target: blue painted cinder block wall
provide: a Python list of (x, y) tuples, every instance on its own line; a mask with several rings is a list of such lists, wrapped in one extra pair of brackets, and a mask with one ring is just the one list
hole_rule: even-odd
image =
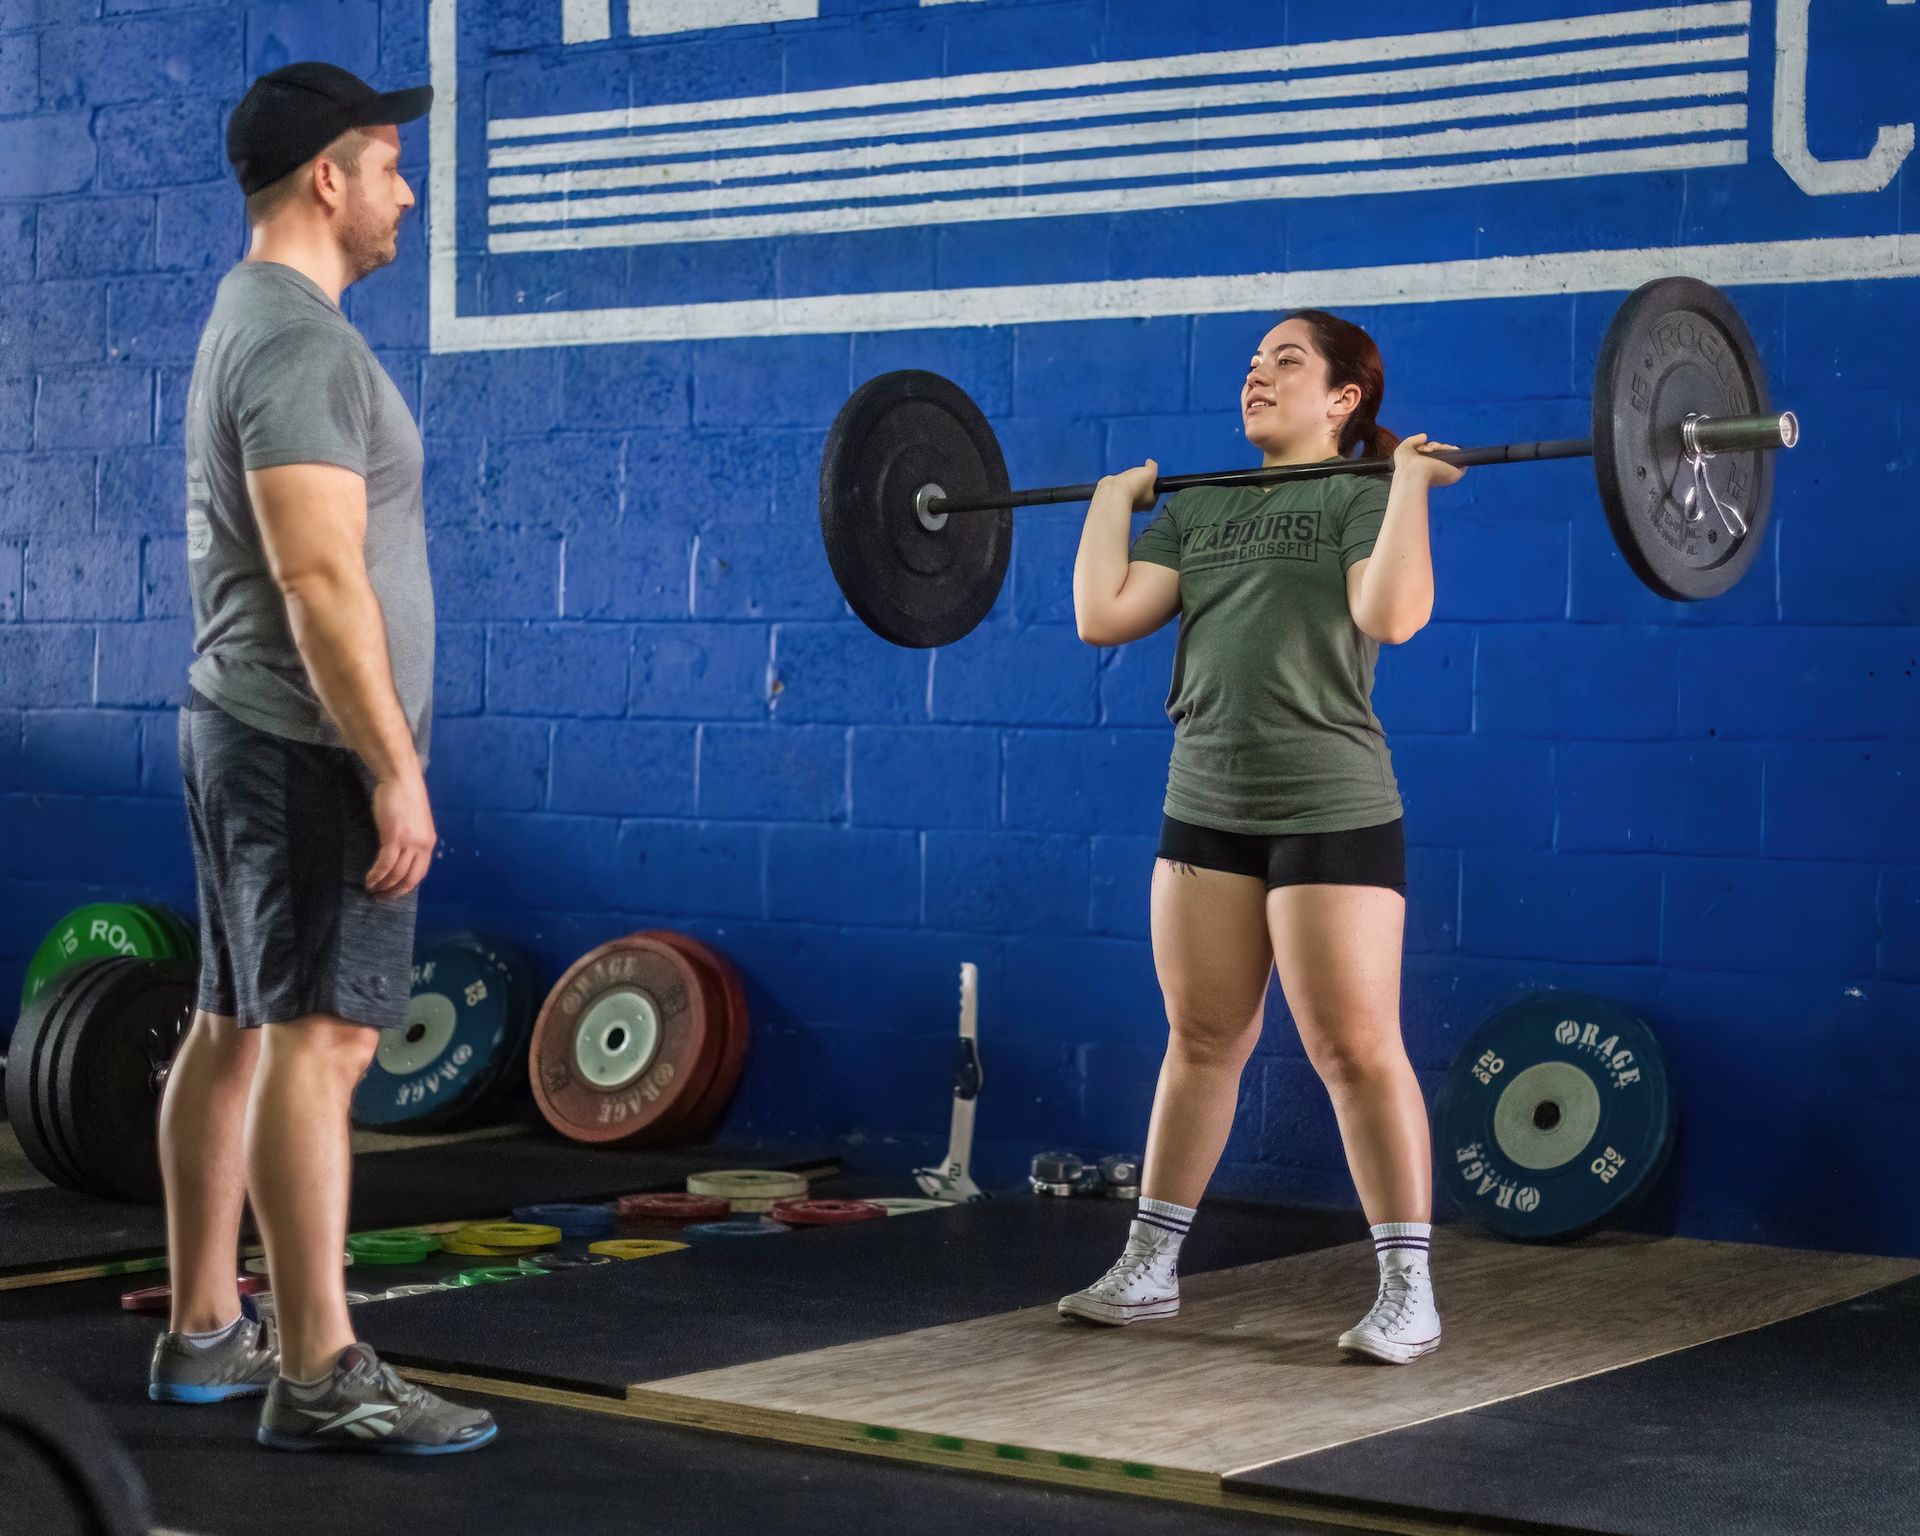
[[(981, 966), (984, 1173), (1004, 1182), (1044, 1145), (1111, 1151), (1140, 1144), (1164, 1030), (1146, 937), (1146, 890), (1170, 734), (1161, 712), (1172, 633), (1114, 652), (1083, 647), (1070, 624), (1075, 510), (1023, 513), (1004, 597), (978, 633), (937, 655), (889, 648), (850, 617), (827, 570), (815, 521), (823, 430), (855, 383), (909, 364), (957, 379), (993, 418), (1016, 484), (1079, 480), (1156, 455), (1169, 470), (1242, 463), (1234, 396), (1246, 352), (1280, 306), (1323, 299), (1372, 328), (1388, 360), (1387, 424), (1467, 442), (1582, 434), (1598, 339), (1625, 289), (1656, 270), (1692, 270), (1728, 284), (1807, 436), (1781, 466), (1772, 538), (1745, 583), (1719, 603), (1683, 608), (1642, 590), (1611, 546), (1585, 463), (1481, 471), (1436, 499), (1437, 614), (1425, 633), (1382, 656), (1377, 696), (1407, 800), (1411, 861), (1404, 1028), (1430, 1087), (1487, 1012), (1539, 986), (1590, 988), (1641, 1009), (1667, 1042), (1686, 1121), (1670, 1214), (1692, 1234), (1920, 1252), (1920, 1193), (1899, 1176), (1920, 1097), (1920, 577), (1912, 486), (1920, 424), (1920, 181), (1910, 147), (1920, 10), (1858, 0), (1686, 6), (1640, 26), (1639, 46), (1697, 45), (1643, 74), (1733, 73), (1634, 141), (1650, 159), (1563, 177), (1514, 174), (1552, 135), (1427, 152), (1433, 184), (1157, 205), (1136, 191), (1067, 216), (972, 219), (902, 192), (862, 224), (680, 241), (639, 218), (623, 241), (509, 249), (490, 240), (488, 147), (530, 117), (668, 107), (661, 133), (711, 120), (686, 104), (763, 97), (755, 122), (793, 121), (816, 92), (1086, 65), (1060, 93), (1117, 89), (1104, 64), (1163, 88), (1181, 56), (1297, 46), (1300, 77), (1417, 63), (1402, 39), (1466, 28), (1432, 68), (1609, 44), (1608, 22), (1569, 41), (1514, 30), (1601, 4), (1168, 5), (1137, 0), (762, 3), (756, 24), (676, 33), (670, 4), (365, 0), (243, 5), (122, 0), (2, 0), (0, 62), (0, 995), (56, 915), (86, 898), (189, 898), (172, 716), (189, 653), (179, 419), (196, 333), (245, 232), (221, 151), (224, 116), (254, 74), (299, 57), (331, 58), (387, 86), (436, 77), (443, 127), (403, 133), (422, 207), (396, 263), (346, 301), (421, 421), (440, 640), (433, 786), (443, 841), (423, 924), (482, 924), (518, 939), (550, 976), (594, 942), (641, 925), (678, 925), (718, 941), (747, 973), (757, 1032), (734, 1131), (835, 1137), (878, 1166), (930, 1159), (944, 1142), (958, 963)], [(1334, 1123), (1276, 995), (1219, 1187), (1276, 1198), (1351, 1202)], [(1779, 49), (1806, 60), (1804, 106), (1774, 122)], [(444, 292), (429, 277), (431, 220), (444, 219)]]

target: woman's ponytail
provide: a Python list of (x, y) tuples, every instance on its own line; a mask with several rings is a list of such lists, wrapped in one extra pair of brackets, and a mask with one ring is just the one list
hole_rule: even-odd
[[(1387, 457), (1392, 455), (1400, 440), (1396, 434), (1370, 419), (1359, 427), (1356, 439), (1360, 445), (1362, 457)], [(1343, 443), (1348, 434), (1343, 432)]]
[(1336, 451), (1343, 457), (1352, 456), (1356, 447), (1367, 457), (1389, 456), (1400, 441), (1397, 435), (1378, 424), (1377, 415), (1384, 392), (1384, 367), (1376, 344), (1364, 329), (1321, 309), (1300, 309), (1282, 318), (1303, 320), (1314, 334), (1316, 347), (1326, 362), (1329, 388), (1338, 389), (1351, 383), (1361, 390), (1361, 400), (1342, 425)]

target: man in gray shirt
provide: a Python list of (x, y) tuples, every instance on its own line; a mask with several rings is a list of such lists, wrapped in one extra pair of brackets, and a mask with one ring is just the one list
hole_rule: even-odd
[[(252, 249), (223, 279), (197, 351), (186, 410), (187, 547), (197, 650), (178, 733), (202, 924), (198, 1011), (169, 1077), (160, 1117), (173, 1297), (170, 1328), (154, 1349), (149, 1392), (155, 1400), (197, 1403), (266, 1392), (259, 1440), (286, 1449), (341, 1447), (424, 1455), (473, 1449), (494, 1437), (494, 1421), (403, 1383), (353, 1336), (342, 1272), (350, 1173), (349, 1104), (383, 1031), (406, 1026), (417, 891), (436, 843), (423, 772), (430, 726), (434, 625), (424, 534), (421, 439), (398, 390), (338, 306), (344, 288), (392, 261), (412, 192), (399, 172), (397, 125), (429, 110), (431, 87), (381, 94), (335, 65), (293, 64), (256, 80), (228, 123), (228, 154), (246, 198)], [(232, 1269), (247, 1195), (265, 1243), (274, 1304), (270, 1318), (243, 1315)]]

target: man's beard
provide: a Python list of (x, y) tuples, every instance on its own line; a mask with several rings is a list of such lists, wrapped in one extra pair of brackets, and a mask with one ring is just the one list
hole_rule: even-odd
[(366, 205), (354, 198), (349, 205), (353, 216), (342, 234), (342, 247), (357, 280), (392, 262), (397, 256), (397, 228), (372, 217)]

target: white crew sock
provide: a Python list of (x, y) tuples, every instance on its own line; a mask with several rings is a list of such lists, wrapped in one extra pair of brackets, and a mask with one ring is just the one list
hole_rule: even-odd
[(1151, 1253), (1177, 1264), (1179, 1252), (1195, 1215), (1195, 1210), (1169, 1202), (1140, 1198), (1137, 1213), (1130, 1226), (1127, 1251), (1141, 1253)]
[(1376, 1224), (1370, 1227), (1383, 1280), (1391, 1274), (1401, 1274), (1417, 1287), (1430, 1284), (1430, 1252), (1431, 1226), (1427, 1223), (1402, 1222)]

